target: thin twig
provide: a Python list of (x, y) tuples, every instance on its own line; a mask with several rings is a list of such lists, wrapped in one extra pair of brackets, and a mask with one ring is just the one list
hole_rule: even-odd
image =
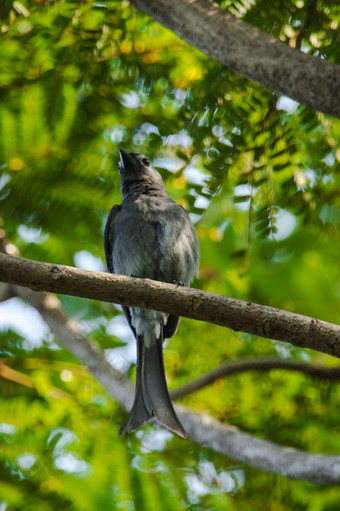
[(340, 367), (333, 368), (329, 368), (312, 365), (306, 363), (293, 360), (288, 360), (269, 358), (262, 359), (246, 359), (230, 361), (214, 369), (194, 380), (182, 386), (176, 388), (170, 391), (171, 398), (175, 400), (197, 391), (213, 383), (217, 380), (235, 374), (248, 371), (268, 371), (278, 369), (293, 371), (298, 371), (310, 376), (325, 380), (340, 381)]

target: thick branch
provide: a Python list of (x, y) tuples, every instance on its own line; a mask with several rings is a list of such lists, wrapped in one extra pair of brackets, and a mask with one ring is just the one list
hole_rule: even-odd
[(340, 327), (320, 320), (274, 308), (251, 303), (199, 290), (143, 279), (136, 279), (124, 276), (88, 271), (70, 267), (37, 262), (0, 253), (0, 281), (25, 286), (38, 291), (47, 291), (133, 306), (138, 306), (209, 322), (235, 330), (290, 343), (302, 348), (309, 348), (335, 356), (340, 358)]
[(334, 484), (340, 485), (340, 456), (332, 456), (316, 454), (312, 455), (291, 448), (278, 446), (277, 444), (256, 438), (249, 434), (241, 432), (235, 427), (223, 424), (207, 415), (198, 414), (178, 405), (176, 410), (191, 440), (197, 443), (208, 447), (215, 451), (239, 460), (249, 465), (280, 474), (293, 479), (301, 479), (319, 483)]
[[(181, 406), (176, 406), (176, 410), (192, 441), (198, 444), (253, 466), (295, 479), (301, 479), (315, 483), (330, 484), (340, 484), (340, 456), (315, 455), (302, 452), (294, 449), (282, 447), (274, 443), (259, 439), (251, 435), (241, 432), (237, 428), (223, 424), (208, 416), (193, 411)], [(58, 340), (82, 362), (115, 400), (122, 404), (126, 408), (131, 407), (133, 395), (131, 382), (124, 376), (110, 366), (100, 349), (92, 342), (82, 335), (76, 322), (67, 317), (63, 312), (59, 300), (55, 296), (44, 293), (36, 293), (28, 289), (17, 286), (11, 289), (19, 296), (26, 299), (30, 304), (38, 310)]]
[(56, 296), (45, 293), (37, 293), (21, 286), (13, 286), (12, 290), (17, 296), (26, 300), (38, 311), (51, 330), (57, 340), (82, 363), (86, 366), (91, 373), (103, 386), (108, 391), (109, 395), (121, 404), (127, 410), (132, 406), (133, 398), (133, 386), (130, 380), (109, 364), (97, 344), (93, 342), (81, 333), (79, 326), (77, 322), (68, 317), (63, 311), (60, 301)]
[(222, 64), (250, 79), (254, 80), (278, 93), (286, 95), (311, 108), (340, 118), (340, 66), (306, 54), (296, 49), (291, 48), (273, 37), (251, 25), (234, 17), (209, 0), (172, 0), (170, 8), (168, 0), (130, 0), (133, 5), (176, 33), (180, 37)]
[(261, 359), (244, 359), (227, 362), (194, 380), (186, 384), (174, 389), (170, 392), (171, 398), (175, 400), (197, 391), (213, 383), (218, 379), (226, 377), (237, 373), (249, 371), (267, 371), (275, 369), (282, 369), (290, 371), (298, 371), (313, 377), (335, 381), (340, 381), (340, 367), (333, 368), (321, 367), (293, 360), (266, 358)]

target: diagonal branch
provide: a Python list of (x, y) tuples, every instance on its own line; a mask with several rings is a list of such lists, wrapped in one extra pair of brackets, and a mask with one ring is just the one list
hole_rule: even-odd
[(264, 358), (262, 359), (246, 359), (231, 361), (225, 363), (190, 382), (174, 389), (170, 393), (171, 398), (175, 400), (197, 391), (213, 383), (218, 379), (242, 372), (251, 371), (267, 371), (275, 369), (282, 369), (290, 371), (298, 371), (316, 378), (336, 381), (340, 381), (340, 367), (330, 368), (312, 365), (306, 363), (293, 360), (289, 360), (270, 358)]
[(179, 414), (180, 419), (191, 440), (198, 444), (206, 446), (215, 451), (226, 455), (252, 466), (283, 475), (293, 479), (301, 479), (315, 483), (340, 484), (340, 456), (335, 456), (316, 454), (310, 454), (291, 448), (280, 446), (272, 442), (266, 441), (240, 431), (235, 427), (223, 424), (207, 415), (194, 412), (177, 405), (176, 410)]
[(91, 373), (106, 389), (111, 396), (120, 403), (126, 410), (131, 407), (133, 400), (133, 386), (130, 380), (116, 369), (109, 364), (98, 345), (83, 335), (77, 322), (66, 315), (63, 310), (60, 301), (56, 296), (48, 293), (37, 293), (24, 287), (16, 286), (15, 288), (17, 296), (26, 300), (38, 311), (49, 327), (58, 342), (59, 342), (81, 362), (88, 368)]
[(0, 281), (12, 284), (26, 286), (39, 291), (47, 291), (133, 306), (148, 308), (212, 323), (263, 337), (286, 342), (302, 348), (309, 348), (340, 358), (340, 327), (320, 320), (274, 308), (247, 302), (203, 291), (145, 279), (136, 279), (125, 276), (82, 270), (71, 267), (33, 261), (0, 253)]
[[(12, 368), (1, 360), (0, 361), (0, 376), (3, 378), (19, 384), (28, 388), (36, 390), (36, 386), (35, 382), (33, 378)], [(53, 398), (60, 399), (72, 399), (71, 395), (63, 390), (55, 386), (51, 386), (49, 390), (49, 396)]]
[(286, 95), (311, 108), (340, 118), (340, 66), (312, 56), (290, 47), (272, 36), (233, 16), (209, 0), (172, 0), (170, 9), (168, 0), (130, 0), (134, 6), (149, 15), (183, 39), (217, 61), (249, 79), (255, 80), (264, 86), (278, 93)]
[[(245, 433), (232, 426), (221, 423), (207, 415), (201, 414), (182, 406), (176, 406), (176, 410), (192, 441), (198, 444), (243, 462), (249, 465), (286, 476), (290, 478), (325, 484), (340, 484), (340, 456), (319, 455), (309, 454), (298, 450), (280, 446)], [(84, 336), (81, 332), (76, 322), (66, 316), (57, 297), (46, 293), (38, 293), (19, 286), (11, 286), (11, 292), (26, 300), (37, 309), (49, 326), (56, 338), (60, 342), (84, 364), (114, 399), (126, 408), (131, 407), (133, 394), (131, 382), (110, 365), (97, 345)]]

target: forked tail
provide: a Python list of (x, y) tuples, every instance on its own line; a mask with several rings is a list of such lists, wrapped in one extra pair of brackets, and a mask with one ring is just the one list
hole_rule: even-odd
[(135, 396), (134, 402), (131, 410), (127, 418), (119, 431), (120, 435), (137, 430), (155, 417), (164, 427), (184, 438), (188, 437), (176, 414), (170, 399), (167, 387), (165, 375), (162, 344), (163, 340), (162, 335), (152, 347), (148, 348), (144, 344), (142, 336), (137, 336), (137, 372)]

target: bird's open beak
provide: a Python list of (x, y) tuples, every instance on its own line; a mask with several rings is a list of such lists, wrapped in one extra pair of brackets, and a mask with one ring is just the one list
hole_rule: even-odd
[(124, 151), (125, 150), (120, 149), (119, 152), (120, 156), (119, 169), (119, 173), (120, 173), (124, 170), (125, 170), (132, 165), (134, 161), (131, 155)]

